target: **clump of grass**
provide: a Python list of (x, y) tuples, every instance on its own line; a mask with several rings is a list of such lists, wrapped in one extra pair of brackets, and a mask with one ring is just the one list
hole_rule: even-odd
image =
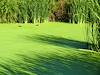
[(13, 0), (0, 0), (0, 23), (10, 23), (8, 22), (13, 23), (17, 23), (15, 22), (20, 23), (31, 23), (40, 22), (40, 23), (47, 19), (48, 19), (49, 10), (48, 12), (49, 7), (51, 7), (51, 6), (54, 2), (54, 0), (15, 0), (17, 1)]
[(100, 1), (98, 0), (73, 0), (72, 3), (72, 7), (73, 19), (73, 23), (89, 23), (89, 25), (87, 25), (87, 34), (89, 42), (93, 43), (92, 44), (91, 47), (93, 50), (100, 51)]

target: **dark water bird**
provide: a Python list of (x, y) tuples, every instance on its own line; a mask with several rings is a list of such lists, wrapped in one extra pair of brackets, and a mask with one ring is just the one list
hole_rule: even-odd
[(36, 26), (39, 26), (39, 24), (36, 24)]
[(18, 27), (22, 27), (20, 24)]

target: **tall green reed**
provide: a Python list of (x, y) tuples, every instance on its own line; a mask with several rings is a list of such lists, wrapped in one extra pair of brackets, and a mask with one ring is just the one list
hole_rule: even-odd
[(73, 20), (72, 18), (74, 24), (75, 23), (85, 23), (89, 24), (85, 26), (87, 26), (87, 36), (88, 40), (91, 44), (89, 47), (94, 50), (99, 51), (100, 51), (100, 1), (98, 0), (73, 0), (72, 2), (72, 6)]
[(48, 19), (49, 10), (48, 12), (48, 10), (50, 6), (54, 3), (54, 0), (0, 0), (0, 23), (16, 23), (14, 22), (21, 23), (29, 23), (42, 22), (47, 19)]

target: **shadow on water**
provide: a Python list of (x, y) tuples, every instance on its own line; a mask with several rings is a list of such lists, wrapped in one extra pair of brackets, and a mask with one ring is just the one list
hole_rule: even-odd
[(52, 35), (38, 35), (36, 36), (26, 36), (26, 38), (34, 41), (35, 40), (36, 42), (36, 40), (40, 42), (49, 44), (58, 46), (62, 47), (66, 47), (64, 48), (69, 47), (80, 49), (88, 49), (88, 45), (87, 44), (89, 43), (80, 41), (68, 39), (67, 38), (59, 37)]
[[(42, 55), (38, 53), (32, 53), (37, 57), (35, 58), (28, 55), (17, 54), (17, 56), (21, 58), (21, 60), (20, 61), (14, 60), (9, 60), (5, 62), (9, 63), (9, 65), (5, 64), (0, 65), (0, 67), (4, 67), (3, 68), (7, 70), (1, 73), (3, 75), (100, 75), (98, 74), (97, 73), (98, 68), (97, 68), (96, 64), (95, 64), (92, 62), (84, 61), (84, 59), (79, 59), (75, 57), (71, 56), (62, 56), (55, 54), (57, 53), (53, 54), (50, 54)], [(6, 74), (3, 74), (4, 73)]]
[[(32, 54), (25, 54), (19, 53), (21, 54), (16, 54), (17, 58), (20, 58), (16, 60), (17, 59), (9, 59), (3, 60), (6, 62), (4, 63), (0, 63), (0, 75), (100, 75), (100, 68), (99, 64), (100, 66), (100, 62), (94, 55), (94, 57), (89, 53), (88, 55), (88, 52), (78, 53), (75, 54), (74, 52), (70, 53), (66, 51), (62, 50), (57, 53), (61, 53), (61, 55), (56, 53), (46, 53), (36, 52), (33, 50), (34, 51), (30, 52)], [(36, 40), (41, 42), (50, 44), (58, 46), (63, 47), (69, 46), (75, 48), (84, 48), (84, 47), (80, 45), (87, 45), (85, 44), (87, 43), (78, 41), (66, 39), (61, 37), (57, 37), (49, 35), (50, 36), (38, 35), (35, 37), (31, 37), (27, 36), (27, 38), (33, 40), (33, 41)]]

